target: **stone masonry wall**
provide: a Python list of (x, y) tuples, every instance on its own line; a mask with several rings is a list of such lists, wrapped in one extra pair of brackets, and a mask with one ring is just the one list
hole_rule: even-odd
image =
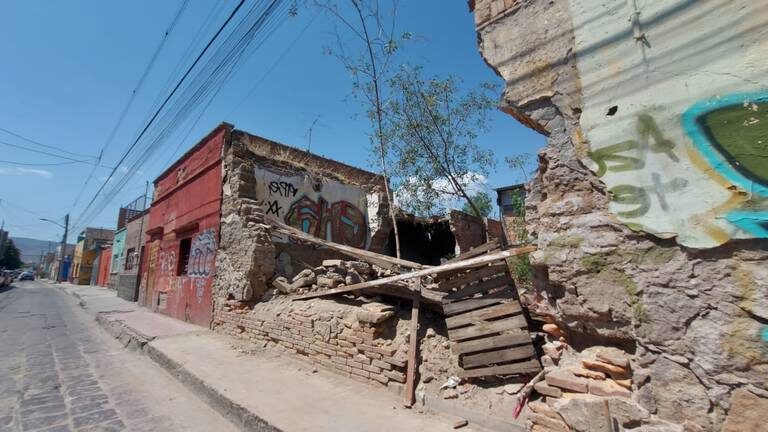
[[(582, 113), (591, 108), (584, 104), (585, 81), (578, 66), (579, 56), (600, 51), (601, 46), (577, 49), (573, 11), (606, 11), (601, 17), (611, 17), (626, 27), (616, 38), (633, 38), (628, 2), (611, 2), (590, 8), (589, 2), (476, 0), (474, 4), (480, 51), (488, 64), (507, 82), (500, 108), (523, 123), (547, 136), (547, 147), (540, 152), (538, 172), (528, 187), (526, 202), (527, 228), (539, 250), (531, 257), (536, 268), (537, 312), (552, 316), (573, 346), (582, 349), (597, 343), (620, 346), (631, 352), (632, 398), (655, 417), (679, 425), (653, 430), (756, 430), (744, 421), (753, 421), (752, 411), (768, 409), (768, 243), (763, 239), (731, 240), (718, 247), (695, 249), (680, 246), (674, 237), (665, 239), (638, 231), (615, 214), (616, 190), (611, 193), (601, 177), (584, 162), (592, 144), (582, 124)], [(670, 20), (673, 27), (699, 21), (680, 21), (679, 12), (699, 3), (686, 2), (656, 18)], [(649, 33), (651, 52), (664, 36), (650, 26), (640, 29)], [(618, 75), (631, 72), (614, 63), (600, 66)], [(618, 94), (624, 87), (602, 87), (604, 94)], [(692, 9), (714, 19), (723, 19), (721, 14)], [(614, 132), (634, 132), (631, 128), (613, 127)], [(638, 66), (652, 77), (655, 69)], [(603, 111), (608, 115), (612, 104), (606, 104)], [(643, 85), (633, 90), (643, 96)], [(681, 69), (678, 74), (695, 73)], [(675, 63), (684, 66), (684, 57)], [(691, 28), (686, 34), (698, 34)]]

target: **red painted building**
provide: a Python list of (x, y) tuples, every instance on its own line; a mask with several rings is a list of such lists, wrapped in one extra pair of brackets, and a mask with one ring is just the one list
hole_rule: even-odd
[(96, 285), (106, 287), (109, 285), (109, 278), (111, 265), (112, 249), (111, 247), (106, 247), (100, 251), (98, 260), (99, 258), (98, 273), (96, 279)]
[(216, 249), (219, 240), (222, 176), (221, 162), (222, 148), (232, 129), (231, 125), (221, 124), (185, 154), (154, 181), (155, 193), (149, 213), (149, 221), (145, 232), (146, 244), (142, 261), (142, 277), (138, 302), (151, 309), (181, 320), (208, 327), (212, 316), (212, 297), (211, 290), (213, 281)]

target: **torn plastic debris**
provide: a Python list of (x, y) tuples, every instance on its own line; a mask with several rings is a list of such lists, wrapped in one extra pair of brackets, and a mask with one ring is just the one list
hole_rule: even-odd
[(452, 376), (448, 378), (448, 379), (445, 383), (441, 385), (440, 390), (449, 388), (453, 388), (457, 387), (461, 380), (458, 376)]

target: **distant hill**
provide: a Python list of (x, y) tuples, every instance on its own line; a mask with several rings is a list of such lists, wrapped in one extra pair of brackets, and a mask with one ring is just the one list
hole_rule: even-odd
[(54, 253), (56, 249), (60, 242), (47, 241), (21, 237), (11, 237), (15, 245), (20, 251), (22, 261), (27, 264), (36, 263), (40, 262), (41, 252), (42, 250), (45, 255), (49, 250)]

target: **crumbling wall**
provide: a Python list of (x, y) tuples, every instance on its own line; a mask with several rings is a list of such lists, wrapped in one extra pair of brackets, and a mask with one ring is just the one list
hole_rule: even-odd
[(293, 303), (284, 297), (250, 306), (234, 300), (225, 302), (214, 325), (219, 331), (263, 347), (277, 348), (291, 354), (308, 357), (312, 362), (353, 378), (389, 387), (398, 392), (402, 392), (402, 385), (405, 381), (405, 370), (407, 354), (407, 345), (392, 327), (393, 321), (389, 321), (395, 314), (395, 308), (381, 303), (369, 303), (361, 307), (347, 305), (331, 300), (315, 300), (311, 302)]
[(224, 148), (222, 160), (223, 182), (222, 187), (221, 236), (216, 258), (217, 273), (214, 290), (214, 319), (219, 319), (218, 314), (227, 300), (249, 301), (260, 298), (267, 290), (269, 280), (273, 274), (275, 266), (275, 248), (272, 242), (269, 230), (264, 224), (264, 209), (256, 199), (256, 179), (254, 175), (255, 165), (245, 145), (231, 135)]
[[(539, 169), (526, 194), (527, 228), (539, 250), (531, 257), (536, 268), (539, 312), (549, 315), (565, 330), (568, 342), (581, 349), (597, 343), (621, 346), (632, 354), (632, 400), (658, 419), (686, 425), (687, 430), (749, 430), (750, 410), (765, 406), (768, 393), (768, 245), (764, 239), (765, 204), (760, 175), (767, 153), (756, 128), (764, 127), (762, 96), (754, 90), (765, 88), (764, 54), (766, 11), (754, 2), (643, 2), (636, 11), (635, 2), (477, 0), (473, 2), (481, 55), (507, 83), (500, 108), (548, 137), (547, 147), (539, 153)], [(712, 148), (732, 137), (752, 136), (756, 141), (737, 143), (714, 154)], [(750, 153), (755, 159), (747, 168), (738, 157), (721, 157), (730, 148), (736, 156)], [(680, 244), (709, 248), (696, 251)], [(699, 126), (715, 125), (703, 133)]]

